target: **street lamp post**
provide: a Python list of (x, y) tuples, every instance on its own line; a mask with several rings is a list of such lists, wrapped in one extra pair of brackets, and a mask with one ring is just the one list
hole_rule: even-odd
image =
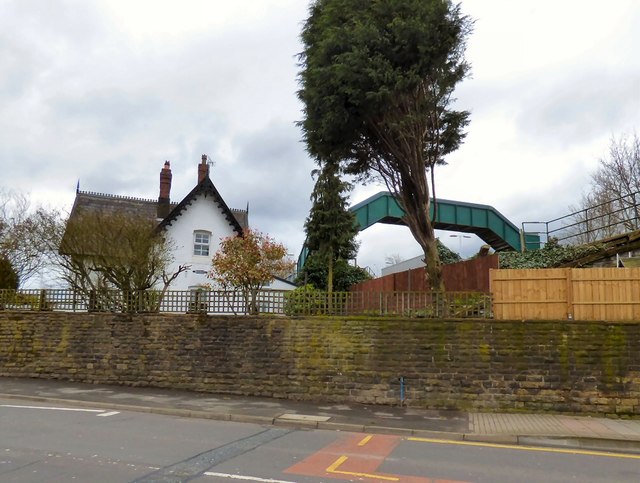
[(463, 239), (469, 239), (472, 237), (468, 235), (451, 234), (453, 235), (449, 235), (450, 237), (459, 239), (459, 252), (458, 252), (461, 258), (462, 258)]

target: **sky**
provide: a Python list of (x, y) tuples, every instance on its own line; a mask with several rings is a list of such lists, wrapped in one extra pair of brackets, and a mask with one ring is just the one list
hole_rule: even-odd
[[(196, 185), (199, 158), (206, 153), (214, 162), (210, 176), (230, 208), (249, 208), (251, 225), (284, 243), (296, 259), (304, 240), (304, 221), (309, 212), (314, 162), (307, 154), (297, 122), (302, 119), (301, 105), (296, 96), (301, 27), (308, 13), (308, 0), (0, 0), (0, 187), (28, 193), (34, 203), (70, 211), (78, 181), (82, 190), (154, 199), (158, 197), (159, 173), (166, 159), (172, 163), (172, 200), (179, 201)], [(589, 175), (607, 153), (611, 140), (640, 130), (640, 2), (635, 0), (461, 0), (462, 11), (476, 21), (466, 52), (472, 74), (456, 89), (457, 107), (472, 112), (464, 145), (447, 159), (449, 165), (436, 169), (436, 187), (439, 198), (492, 205), (516, 225), (532, 221), (545, 221), (569, 213), (589, 186)], [(358, 263), (379, 274), (387, 257), (407, 259), (421, 254), (407, 227), (377, 225), (361, 232)], [(465, 256), (472, 255), (482, 243), (478, 238), (462, 238), (455, 233), (439, 232), (440, 240)], [(384, 189), (378, 185), (356, 186), (350, 196), (354, 204)]]

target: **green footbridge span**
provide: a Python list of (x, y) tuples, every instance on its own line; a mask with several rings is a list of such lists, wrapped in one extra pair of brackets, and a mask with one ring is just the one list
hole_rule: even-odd
[[(522, 251), (524, 242), (526, 250), (538, 249), (540, 245), (540, 237), (536, 234), (521, 233), (519, 229), (503, 215), (492, 206), (441, 199), (437, 199), (436, 208), (437, 212), (434, 217), (434, 206), (431, 202), (430, 216), (434, 223), (434, 229), (475, 234), (496, 251), (513, 250)], [(394, 196), (384, 190), (349, 208), (355, 215), (360, 232), (376, 223), (405, 225), (403, 220), (404, 212), (398, 204)], [(307, 254), (307, 250), (304, 246), (298, 260), (298, 270), (302, 270)]]

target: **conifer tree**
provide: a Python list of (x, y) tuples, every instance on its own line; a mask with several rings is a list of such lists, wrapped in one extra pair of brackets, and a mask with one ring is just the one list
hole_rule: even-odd
[(317, 179), (311, 196), (312, 206), (308, 217), (305, 223), (305, 229), (307, 237), (306, 245), (309, 250), (309, 256), (321, 261), (327, 268), (327, 290), (330, 294), (333, 290), (335, 262), (339, 260), (348, 260), (356, 256), (358, 245), (355, 238), (358, 231), (355, 222), (355, 215), (348, 210), (347, 193), (351, 190), (351, 185), (341, 179), (338, 164), (326, 163), (320, 168), (312, 173)]

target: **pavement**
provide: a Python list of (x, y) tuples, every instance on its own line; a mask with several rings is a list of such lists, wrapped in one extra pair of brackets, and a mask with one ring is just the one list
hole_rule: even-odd
[(58, 405), (80, 406), (101, 409), (144, 412), (176, 416), (325, 430), (394, 434), (426, 438), (500, 444), (561, 447), (640, 454), (640, 419), (627, 420), (555, 414), (485, 413), (369, 405), (302, 402), (283, 399), (232, 396), (167, 389), (89, 384), (56, 380), (11, 378), (0, 377), (0, 398)]

